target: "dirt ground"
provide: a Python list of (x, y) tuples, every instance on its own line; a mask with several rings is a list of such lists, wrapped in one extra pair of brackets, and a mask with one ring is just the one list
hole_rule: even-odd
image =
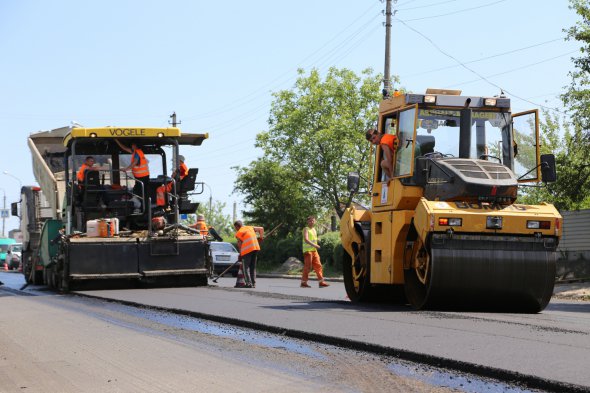
[(554, 290), (554, 297), (562, 299), (567, 299), (583, 301), (590, 301), (590, 279), (589, 281), (568, 283), (556, 283)]

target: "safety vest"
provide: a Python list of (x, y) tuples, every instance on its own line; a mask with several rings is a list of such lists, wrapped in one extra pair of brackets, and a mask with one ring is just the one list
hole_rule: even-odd
[(165, 196), (166, 190), (167, 187), (163, 185), (156, 188), (156, 205), (159, 206), (165, 206), (166, 204), (166, 200)]
[(204, 236), (208, 235), (208, 231), (206, 223), (203, 221), (197, 221), (195, 225), (195, 229), (196, 229), (201, 232), (199, 233)]
[(83, 163), (77, 173), (77, 179), (80, 185), (84, 182), (85, 172), (86, 170), (91, 168), (90, 166), (85, 163)]
[(254, 227), (248, 226), (242, 226), (235, 235), (237, 239), (241, 241), (240, 254), (242, 256), (244, 256), (251, 252), (261, 250), (257, 238), (256, 233), (253, 228)]
[(388, 145), (393, 153), (395, 151), (394, 147), (394, 143), (396, 139), (397, 139), (395, 135), (391, 134), (384, 134), (381, 139), (380, 141), (380, 145)]
[(313, 243), (317, 244), (317, 233), (315, 229), (316, 228), (311, 228), (307, 227), (303, 229), (303, 253), (317, 251), (317, 249), (311, 245), (305, 242), (305, 230), (307, 229), (308, 236), (308, 240), (312, 242)]
[(142, 150), (140, 149), (136, 149), (136, 150), (132, 152), (132, 160), (135, 160), (135, 155), (137, 154), (138, 155), (140, 159), (140, 163), (132, 168), (132, 172), (134, 177), (137, 178), (142, 178), (150, 175), (148, 163)]
[(182, 180), (188, 173), (188, 169), (187, 165), (183, 162), (182, 163), (181, 161), (179, 170), (180, 180)]

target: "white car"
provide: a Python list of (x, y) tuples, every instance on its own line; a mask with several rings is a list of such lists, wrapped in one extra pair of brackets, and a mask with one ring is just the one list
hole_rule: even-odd
[[(230, 243), (226, 242), (211, 242), (210, 245), (214, 273), (219, 274), (226, 270), (230, 266), (237, 262), (239, 257), (239, 254), (235, 247)], [(232, 276), (236, 277), (240, 266), (236, 264), (228, 273), (232, 273)]]

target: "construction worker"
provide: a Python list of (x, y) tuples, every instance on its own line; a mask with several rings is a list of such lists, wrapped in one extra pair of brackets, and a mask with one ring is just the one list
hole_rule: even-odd
[(397, 139), (396, 135), (390, 134), (386, 134), (380, 133), (375, 129), (370, 129), (366, 131), (366, 139), (375, 145), (380, 145), (382, 149), (383, 153), (383, 158), (380, 164), (386, 175), (389, 180), (393, 177), (393, 152), (395, 151), (395, 147)]
[[(150, 175), (148, 163), (142, 150), (138, 147), (136, 143), (132, 143), (130, 148), (122, 144), (118, 139), (114, 139), (122, 150), (132, 154), (131, 162), (129, 166), (123, 169), (124, 172), (131, 170), (133, 175), (136, 180), (133, 190), (133, 194), (141, 196), (145, 201), (145, 196), (147, 193), (149, 185), (149, 175)], [(143, 185), (143, 188), (139, 183), (140, 181)]]
[(234, 221), (234, 227), (236, 231), (236, 237), (238, 241), (238, 248), (240, 252), (240, 257), (242, 260), (245, 285), (246, 288), (255, 288), (256, 278), (256, 270), (257, 254), (260, 248), (257, 236), (258, 235), (261, 242), (263, 239), (264, 231), (263, 227), (244, 226), (241, 220)]
[[(178, 170), (175, 169), (172, 174), (171, 177), (175, 179), (177, 183), (177, 188), (179, 187), (179, 183), (185, 178), (188, 173), (188, 167), (185, 163), (185, 158), (183, 155), (179, 155), (178, 158), (180, 162), (180, 164)], [(168, 182), (166, 185), (166, 191), (171, 193), (172, 189), (172, 182)], [(177, 176), (178, 173), (178, 178)]]
[(318, 251), (320, 247), (318, 240), (316, 229), (314, 227), (316, 220), (314, 216), (309, 216), (307, 219), (307, 225), (303, 230), (303, 243), (304, 265), (300, 287), (305, 288), (310, 288), (311, 286), (307, 283), (310, 270), (313, 268), (319, 281), (319, 288), (330, 286), (325, 281), (323, 275), (323, 270)]
[(83, 186), (85, 178), (86, 172), (88, 170), (95, 170), (97, 169), (93, 167), (95, 163), (95, 159), (91, 156), (87, 156), (84, 162), (80, 167), (77, 173), (77, 177), (78, 185), (79, 187)]
[(208, 229), (207, 225), (205, 221), (204, 215), (198, 213), (197, 218), (197, 222), (189, 227), (194, 228), (199, 231), (201, 235), (206, 236), (208, 235)]

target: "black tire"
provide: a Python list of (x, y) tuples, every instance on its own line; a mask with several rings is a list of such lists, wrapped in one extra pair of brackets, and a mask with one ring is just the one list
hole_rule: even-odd
[(430, 277), (432, 264), (429, 251), (420, 240), (416, 240), (413, 244), (411, 251), (412, 254), (409, 258), (413, 261), (419, 253), (426, 253), (429, 263), (427, 269), (422, 271), (418, 274), (419, 270), (414, 268), (404, 270), (404, 283), (405, 294), (408, 301), (415, 309), (422, 309), (427, 307)]
[(343, 254), (342, 265), (344, 282), (346, 291), (349, 298), (352, 302), (368, 302), (378, 300), (378, 290), (370, 284), (370, 268), (369, 251), (365, 250), (364, 243), (355, 248), (355, 260), (345, 251)]

